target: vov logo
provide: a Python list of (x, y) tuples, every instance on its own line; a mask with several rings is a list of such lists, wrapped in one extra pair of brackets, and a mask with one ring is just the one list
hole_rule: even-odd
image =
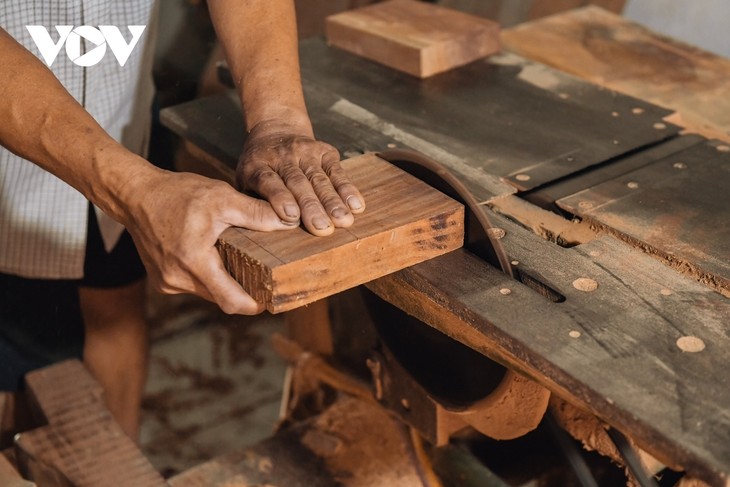
[[(74, 64), (84, 67), (94, 66), (102, 60), (106, 52), (108, 46), (117, 60), (120, 66), (124, 66), (147, 26), (141, 25), (129, 25), (128, 29), (132, 36), (131, 40), (128, 44), (117, 26), (102, 25), (97, 28), (88, 25), (76, 27), (63, 25), (55, 26), (60, 39), (54, 43), (49, 32), (44, 26), (34, 25), (25, 26), (49, 68), (57, 57), (65, 43), (66, 54)], [(82, 54), (82, 39), (87, 41), (87, 52)], [(88, 48), (89, 44), (94, 47)]]

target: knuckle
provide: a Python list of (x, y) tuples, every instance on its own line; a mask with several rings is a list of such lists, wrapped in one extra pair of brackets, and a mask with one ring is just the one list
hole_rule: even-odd
[(325, 187), (330, 185), (330, 179), (323, 171), (317, 171), (319, 172), (314, 172), (308, 177), (313, 186), (325, 186)]
[(333, 210), (335, 207), (346, 208), (338, 194), (333, 192), (329, 192), (321, 196), (321, 201), (324, 206)]
[(287, 186), (296, 185), (306, 184), (308, 179), (303, 172), (296, 168), (294, 169), (285, 171), (282, 175), (282, 179)]
[(181, 292), (180, 287), (176, 279), (170, 276), (162, 275), (154, 284), (154, 286), (158, 292), (165, 294), (178, 294)]
[(267, 166), (259, 167), (251, 171), (247, 175), (244, 171), (244, 178), (252, 188), (260, 188), (271, 184), (272, 181), (278, 178), (277, 174)]
[(311, 212), (312, 211), (323, 211), (322, 205), (319, 200), (319, 199), (313, 196), (308, 195), (301, 198), (299, 203), (302, 210)]
[(315, 174), (322, 171), (321, 166), (317, 162), (310, 160), (306, 160), (308, 161), (303, 161), (300, 165), (302, 171), (305, 176), (309, 179)]
[(264, 202), (256, 200), (252, 204), (249, 208), (249, 213), (252, 220), (256, 222), (261, 222), (266, 220), (265, 216), (266, 210), (265, 212), (266, 207)]
[(339, 165), (340, 158), (340, 154), (338, 150), (334, 147), (328, 144), (323, 143), (324, 148), (322, 156), (323, 162), (326, 164), (334, 164)]

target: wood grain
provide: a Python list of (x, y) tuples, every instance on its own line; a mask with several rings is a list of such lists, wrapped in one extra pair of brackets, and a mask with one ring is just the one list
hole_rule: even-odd
[(18, 435), (14, 443), (19, 468), (24, 477), (31, 479), (39, 485), (53, 487), (106, 487), (112, 485), (122, 487), (165, 487), (164, 481), (130, 438), (125, 435), (104, 404), (101, 395), (101, 388), (79, 361), (71, 360), (29, 373), (25, 378), (33, 412), (47, 425)]
[[(730, 61), (658, 34), (597, 7), (588, 7), (516, 26), (502, 32), (502, 40), (506, 48), (518, 54), (549, 65), (595, 83), (677, 111), (678, 115), (672, 121), (702, 135), (730, 140), (730, 84), (726, 83), (730, 75)], [(620, 114), (629, 118), (633, 114)]]
[(463, 206), (427, 185), (372, 154), (368, 154), (342, 162), (343, 167), (364, 196), (367, 207), (365, 213), (356, 216), (354, 225), (346, 229), (337, 229), (332, 236), (316, 237), (299, 228), (284, 232), (259, 232), (237, 228), (228, 229), (221, 236), (218, 244), (225, 266), (248, 293), (273, 313), (290, 310), (461, 247), (463, 243)]
[(349, 51), (369, 59), (421, 78), (425, 78), (471, 62), (499, 51), (499, 26), (496, 22), (450, 9), (413, 0), (391, 0), (371, 6), (330, 16), (326, 21), (326, 35), (329, 44)]
[(730, 208), (727, 195), (730, 184), (730, 147), (724, 143), (705, 141), (655, 161), (633, 171), (557, 200), (558, 206), (588, 222), (593, 227), (612, 234), (664, 261), (669, 266), (717, 290), (730, 298)]
[[(565, 300), (554, 302), (497, 271), (462, 249), (369, 283), (367, 287), (388, 301), (462, 343), (516, 370), (521, 371), (568, 401), (590, 411), (631, 437), (636, 443), (665, 464), (681, 466), (693, 475), (715, 485), (725, 485), (730, 471), (730, 417), (726, 409), (730, 399), (730, 381), (718, 372), (730, 359), (730, 339), (727, 332), (730, 300), (669, 268), (658, 261), (608, 236), (568, 249), (546, 244), (541, 238), (511, 222), (492, 216), (506, 232), (503, 242), (526, 284), (529, 280), (544, 283)], [(683, 335), (701, 338), (707, 347), (699, 353), (686, 353), (675, 344)], [(592, 292), (578, 290), (573, 283), (578, 278), (592, 278), (599, 286)], [(509, 295), (500, 294), (502, 288), (511, 289)]]

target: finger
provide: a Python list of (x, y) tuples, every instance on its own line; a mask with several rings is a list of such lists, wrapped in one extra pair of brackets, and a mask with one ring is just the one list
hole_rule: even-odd
[(294, 197), (298, 204), (301, 212), (301, 220), (307, 230), (311, 233), (318, 236), (323, 236), (330, 235), (334, 230), (334, 226), (312, 185), (302, 170), (298, 165), (287, 164), (281, 171), (282, 179)]
[(252, 163), (258, 166), (256, 170), (246, 171), (245, 177), (246, 183), (245, 187), (253, 190), (268, 201), (280, 220), (292, 226), (299, 226), (300, 214), (300, 210), (296, 200), (280, 176), (267, 165)]
[(359, 191), (349, 178), (344, 170), (341, 166), (339, 160), (331, 161), (323, 161), (323, 168), (331, 183), (339, 195), (341, 199), (352, 213), (357, 214), (362, 213), (365, 209), (365, 203), (364, 199)]
[(312, 162), (303, 167), (304, 172), (308, 179), (315, 193), (322, 204), (325, 210), (336, 227), (349, 227), (354, 221), (354, 217), (333, 186), (329, 177), (325, 174), (318, 161), (316, 163)]
[[(299, 224), (298, 217), (294, 222), (287, 220), (283, 220), (268, 201), (250, 197), (234, 191), (230, 199), (231, 203), (225, 208), (221, 215), (221, 220), (229, 226), (235, 226), (260, 231), (270, 231), (291, 229)], [(297, 204), (292, 195), (292, 199), (295, 205)]]
[(255, 301), (250, 295), (245, 292), (239, 283), (235, 281), (225, 269), (218, 253), (215, 249), (211, 248), (207, 253), (206, 258), (208, 270), (199, 279), (199, 284), (196, 288), (195, 293), (206, 299), (216, 303), (226, 314), (233, 314), (252, 315), (260, 313), (265, 309), (264, 305)]

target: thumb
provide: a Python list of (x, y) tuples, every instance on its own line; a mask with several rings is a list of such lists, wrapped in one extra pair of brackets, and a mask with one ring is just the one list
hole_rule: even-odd
[(224, 217), (227, 223), (234, 226), (260, 231), (270, 231), (291, 229), (299, 225), (299, 221), (289, 222), (283, 222), (267, 201), (255, 198), (236, 192), (236, 201), (232, 201), (229, 209), (225, 213)]

